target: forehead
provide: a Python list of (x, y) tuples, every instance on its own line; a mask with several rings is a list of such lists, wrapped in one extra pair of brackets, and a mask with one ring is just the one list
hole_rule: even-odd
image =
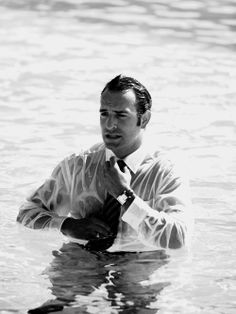
[(115, 92), (107, 90), (103, 92), (102, 96), (101, 97), (101, 108), (106, 109), (125, 110), (137, 111), (136, 110), (136, 105), (135, 107), (136, 101), (136, 97), (134, 92), (131, 88), (129, 90), (121, 92)]

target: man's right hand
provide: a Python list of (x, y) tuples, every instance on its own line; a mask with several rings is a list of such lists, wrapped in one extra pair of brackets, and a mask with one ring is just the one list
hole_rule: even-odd
[(90, 240), (112, 236), (112, 234), (109, 226), (102, 221), (94, 217), (84, 218), (80, 219), (76, 219), (69, 217), (64, 220), (64, 221), (61, 227), (61, 231), (64, 235), (75, 238), (79, 239)]

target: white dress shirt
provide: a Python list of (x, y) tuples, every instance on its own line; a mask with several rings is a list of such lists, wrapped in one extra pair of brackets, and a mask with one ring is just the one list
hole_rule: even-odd
[[(131, 188), (135, 194), (135, 198), (126, 211), (122, 206), (117, 237), (108, 251), (147, 251), (168, 248), (178, 248), (188, 244), (191, 237), (193, 222), (188, 182), (182, 166), (184, 160), (178, 160), (174, 162), (164, 154), (159, 151), (154, 151), (144, 145), (124, 159), (132, 175)], [(61, 225), (68, 216), (80, 219), (92, 214), (96, 215), (102, 207), (107, 195), (102, 180), (102, 170), (105, 162), (114, 154), (101, 143), (95, 145), (88, 150), (64, 159), (54, 170), (50, 178), (30, 196), (21, 207), (17, 220), (29, 228), (52, 229), (61, 229)], [(78, 239), (71, 239), (80, 243), (86, 243)]]

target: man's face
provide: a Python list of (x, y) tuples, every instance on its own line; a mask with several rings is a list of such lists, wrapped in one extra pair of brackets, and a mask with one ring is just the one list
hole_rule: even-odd
[(137, 125), (138, 120), (137, 113), (135, 105), (136, 101), (136, 97), (134, 92), (132, 89), (122, 92), (110, 92), (109, 90), (105, 90), (102, 95), (101, 99), (100, 114), (100, 122), (103, 140), (107, 148), (111, 149), (115, 155), (119, 158), (123, 158), (135, 151), (141, 145), (142, 139), (142, 135), (143, 131), (141, 127)]

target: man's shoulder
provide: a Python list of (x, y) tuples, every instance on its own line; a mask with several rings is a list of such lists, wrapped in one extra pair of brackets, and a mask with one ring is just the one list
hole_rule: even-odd
[(104, 153), (105, 151), (105, 147), (104, 143), (100, 142), (102, 143), (97, 143), (93, 145), (88, 149), (84, 151), (86, 155), (87, 154), (90, 155)]
[(88, 157), (92, 158), (101, 157), (104, 153), (105, 155), (105, 145), (102, 143), (96, 143), (89, 148), (84, 150), (85, 149), (81, 149), (79, 153), (75, 153), (67, 157), (66, 159), (68, 162), (77, 160), (82, 159), (88, 158)]
[(105, 147), (103, 143), (98, 143), (85, 150), (82, 150), (78, 153), (74, 153), (64, 158), (57, 166), (54, 170), (53, 173), (54, 175), (61, 171), (61, 170), (66, 171), (70, 171), (71, 173), (76, 169), (82, 168), (85, 165), (89, 165), (91, 161), (96, 163), (100, 163), (100, 162), (103, 158), (105, 155)]
[(153, 166), (164, 169), (169, 170), (174, 168), (183, 169), (181, 168), (186, 168), (188, 164), (188, 159), (186, 155), (182, 151), (175, 149), (171, 150), (163, 149), (155, 150), (155, 148), (151, 149), (146, 158), (146, 161), (152, 163)]

